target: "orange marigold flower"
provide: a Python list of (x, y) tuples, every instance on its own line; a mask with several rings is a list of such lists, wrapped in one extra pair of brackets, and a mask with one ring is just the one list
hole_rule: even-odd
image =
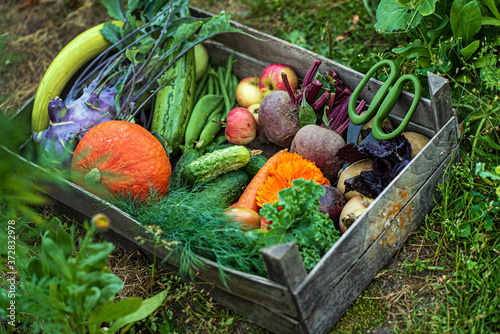
[(269, 175), (265, 182), (260, 186), (256, 196), (257, 204), (260, 207), (267, 203), (271, 204), (279, 200), (278, 194), (281, 190), (292, 186), (293, 180), (298, 179), (312, 180), (319, 184), (326, 185), (330, 185), (329, 180), (325, 178), (321, 171), (314, 162), (306, 159), (296, 153), (283, 153), (278, 159), (277, 163), (268, 167)]

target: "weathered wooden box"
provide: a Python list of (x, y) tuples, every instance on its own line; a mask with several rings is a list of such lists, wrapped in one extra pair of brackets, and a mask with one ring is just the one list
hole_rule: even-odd
[[(267, 269), (269, 278), (252, 275), (229, 269), (223, 268), (229, 278), (226, 287), (219, 277), (219, 269), (216, 263), (202, 258), (205, 268), (196, 276), (202, 281), (212, 283), (211, 295), (222, 304), (273, 332), (280, 333), (326, 333), (392, 257), (408, 236), (425, 217), (440, 197), (435, 185), (445, 180), (445, 169), (458, 158), (458, 123), (451, 106), (451, 99), (447, 80), (429, 73), (430, 100), (422, 99), (408, 129), (432, 138), (425, 147), (370, 206), (329, 251), (312, 271), (307, 274), (295, 244), (284, 244), (263, 250), (263, 259)], [(314, 59), (323, 61), (319, 71), (336, 70), (346, 85), (352, 89), (356, 87), (363, 75), (309, 51), (239, 24), (233, 24), (258, 39), (239, 34), (222, 34), (206, 45), (213, 63), (224, 63), (231, 52), (235, 52), (234, 72), (241, 78), (259, 73), (270, 63), (284, 63), (295, 69), (301, 79)], [(99, 211), (109, 215), (113, 226), (106, 234), (109, 239), (127, 249), (139, 249), (149, 256), (153, 256), (153, 243), (138, 244), (136, 237), (141, 235), (148, 239), (140, 223), (120, 210), (68, 181), (64, 181), (64, 186), (51, 186), (45, 190), (49, 197), (84, 217), (90, 217)], [(405, 92), (391, 114), (391, 120), (398, 125), (412, 101), (412, 95)], [(372, 79), (360, 97), (369, 102), (382, 83)], [(32, 105), (32, 100), (22, 108), (17, 116), (29, 122)], [(17, 152), (21, 160), (38, 170), (42, 168), (22, 157), (22, 152)], [(163, 259), (167, 254), (163, 248), (157, 248), (158, 259)], [(192, 9), (196, 16), (206, 16), (210, 13)], [(170, 257), (167, 265), (176, 268), (176, 262), (174, 257)]]

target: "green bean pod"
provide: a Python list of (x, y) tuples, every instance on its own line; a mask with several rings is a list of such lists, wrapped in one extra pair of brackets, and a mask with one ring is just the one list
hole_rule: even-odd
[(210, 63), (209, 66), (207, 70), (196, 84), (195, 95), (195, 101), (198, 101), (202, 96), (206, 95), (208, 79), (209, 79), (209, 72), (211, 68), (211, 67)]
[(221, 118), (225, 113), (222, 107), (217, 113), (215, 112), (210, 115), (209, 120), (203, 129), (200, 135), (197, 148), (203, 148), (207, 146), (212, 143), (215, 137), (219, 132), (222, 129)]
[(189, 120), (185, 135), (185, 147), (193, 147), (194, 142), (199, 138), (201, 132), (209, 117), (214, 111), (218, 109), (217, 107), (222, 104), (222, 97), (218, 95), (209, 94), (202, 97), (196, 104)]
[(223, 71), (221, 67), (220, 68), (219, 66), (217, 76), (218, 74), (219, 83), (221, 90), (222, 95), (224, 99), (225, 109), (226, 107), (222, 121), (226, 121), (227, 120), (227, 116), (229, 113), (231, 109), (231, 105), (229, 97), (224, 82), (224, 75)]

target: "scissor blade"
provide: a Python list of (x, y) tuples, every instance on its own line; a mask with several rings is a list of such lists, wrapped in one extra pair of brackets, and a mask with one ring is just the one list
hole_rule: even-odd
[(357, 125), (351, 122), (350, 120), (347, 133), (347, 143), (353, 143), (357, 144), (359, 136), (360, 135), (363, 124), (361, 124)]
[[(358, 144), (356, 144), (360, 146), (368, 142), (380, 142), (374, 138), (372, 132), (370, 132), (369, 135), (368, 135)], [(342, 167), (344, 170), (351, 164), (349, 163), (345, 163)], [(358, 138), (356, 135), (356, 139), (355, 143), (357, 142), (357, 138)], [(348, 141), (347, 143), (352, 143)], [(349, 132), (348, 135), (349, 137)]]
[(364, 143), (371, 142), (378, 142), (376, 143), (380, 142), (376, 139), (374, 137), (372, 132), (370, 132), (369, 135), (366, 136), (359, 144), (359, 145), (363, 145)]

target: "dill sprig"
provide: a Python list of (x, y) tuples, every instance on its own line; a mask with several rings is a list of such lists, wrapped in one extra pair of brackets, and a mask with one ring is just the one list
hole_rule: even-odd
[[(237, 223), (232, 222), (223, 212), (224, 208), (215, 197), (200, 196), (196, 189), (181, 186), (171, 188), (166, 196), (160, 200), (154, 195), (145, 203), (141, 203), (127, 194), (118, 196), (113, 200), (113, 204), (125, 211), (145, 226), (151, 225), (159, 227), (163, 232), (161, 236), (169, 245), (173, 245), (172, 252), (167, 256), (175, 256), (179, 266), (179, 275), (191, 275), (200, 270), (203, 263), (196, 257), (199, 256), (213, 261), (223, 266), (245, 272), (262, 276), (266, 275), (259, 251), (248, 239)], [(220, 277), (224, 281), (225, 277)]]

